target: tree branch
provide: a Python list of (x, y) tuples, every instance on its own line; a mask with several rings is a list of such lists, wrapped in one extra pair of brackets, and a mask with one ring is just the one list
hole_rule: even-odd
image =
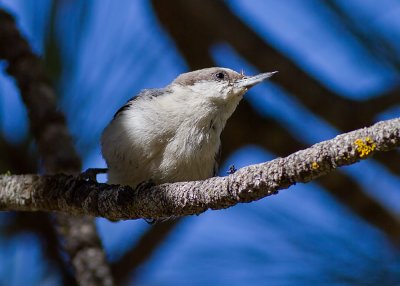
[[(391, 91), (378, 97), (370, 99), (364, 102), (357, 102), (340, 97), (326, 89), (323, 85), (305, 74), (298, 65), (272, 47), (244, 23), (221, 1), (189, 1), (175, 0), (166, 4), (162, 1), (154, 0), (153, 5), (159, 20), (172, 37), (184, 56), (192, 70), (208, 66), (215, 65), (209, 55), (210, 48), (215, 43), (226, 42), (230, 45), (244, 58), (261, 71), (273, 67), (285, 73), (285, 75), (274, 80), (299, 99), (312, 111), (316, 112), (334, 125), (342, 128), (346, 131), (359, 128), (367, 124), (372, 124), (373, 119), (378, 113), (399, 101), (399, 89), (395, 88)], [(233, 151), (247, 144), (257, 144), (281, 156), (285, 156), (299, 149), (305, 148), (298, 140), (276, 124), (254, 112), (247, 102), (242, 102), (229, 121), (222, 135), (222, 150), (225, 157)], [(349, 175), (342, 172), (336, 172), (332, 175), (322, 177), (319, 183), (331, 194), (363, 219), (381, 230), (393, 240), (399, 239), (400, 233), (397, 227), (400, 223), (395, 216), (378, 201), (367, 193), (363, 192), (361, 186), (357, 183)], [(398, 162), (399, 152), (391, 152), (391, 154), (381, 153), (374, 159), (385, 164), (392, 172), (399, 174), (400, 170)], [(212, 12), (200, 17), (197, 12), (200, 6)], [(197, 36), (194, 38), (189, 34), (194, 32)], [(263, 133), (267, 124), (268, 133)], [(341, 110), (340, 116), (334, 111)], [(322, 99), (330, 104), (322, 104)], [(185, 22), (185, 28), (180, 24)], [(353, 112), (356, 106), (357, 112)]]
[[(74, 147), (72, 137), (69, 132), (64, 115), (58, 111), (56, 94), (46, 78), (41, 59), (32, 52), (29, 44), (20, 33), (16, 26), (14, 18), (4, 10), (0, 9), (0, 58), (8, 62), (7, 72), (16, 79), (23, 100), (27, 108), (30, 121), (30, 127), (38, 147), (46, 173), (56, 173), (60, 172), (79, 173), (81, 168), (81, 161)], [(59, 231), (64, 234), (66, 249), (69, 254), (76, 273), (76, 277), (80, 285), (112, 285), (113, 281), (109, 266), (106, 261), (100, 240), (95, 232), (95, 224), (94, 219), (70, 217), (65, 217), (60, 213), (57, 218), (60, 225)], [(68, 246), (77, 244), (80, 246), (72, 249)], [(86, 234), (88, 229), (92, 230), (90, 237)], [(88, 237), (93, 238), (90, 242)]]
[[(269, 118), (260, 116), (257, 112), (254, 111), (248, 102), (244, 101), (238, 107), (230, 119), (221, 136), (222, 146), (222, 161), (236, 150), (250, 144), (255, 144), (267, 149), (278, 156), (286, 156), (298, 150), (308, 148), (297, 137), (292, 135), (278, 124)], [(346, 172), (332, 172), (329, 176), (323, 176), (317, 181), (323, 188), (337, 200), (342, 203), (356, 214), (366, 221), (385, 233), (391, 240), (400, 243), (400, 220), (398, 220), (398, 216), (388, 209), (380, 202), (368, 193), (363, 191), (362, 187)], [(394, 164), (399, 165), (395, 154), (400, 152), (381, 152), (374, 155), (374, 160), (384, 156)]]
[(174, 217), (199, 214), (209, 209), (224, 209), (240, 203), (251, 202), (276, 193), (297, 183), (306, 183), (330, 172), (341, 166), (353, 164), (372, 155), (376, 152), (387, 151), (400, 146), (400, 118), (378, 122), (369, 128), (361, 129), (340, 135), (330, 140), (316, 144), (309, 148), (292, 154), (284, 158), (278, 158), (269, 162), (245, 167), (226, 177), (215, 177), (203, 181), (183, 182), (171, 184), (165, 184), (153, 187), (133, 189), (127, 186), (121, 186), (101, 184), (70, 175), (32, 175), (10, 176), (4, 175), (0, 176), (0, 210), (23, 210), (60, 211), (74, 214), (100, 216), (114, 220), (123, 219), (154, 218)]

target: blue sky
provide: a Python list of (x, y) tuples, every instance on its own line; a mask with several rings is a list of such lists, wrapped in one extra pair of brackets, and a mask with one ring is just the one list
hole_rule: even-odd
[[(154, 258), (143, 266), (138, 277), (142, 285), (225, 285), (264, 284), (267, 280), (276, 285), (304, 285), (350, 281), (374, 285), (379, 281), (391, 281), (399, 272), (400, 257), (382, 233), (356, 216), (330, 196), (318, 183), (297, 185), (276, 195), (254, 203), (239, 205), (223, 211), (209, 211), (199, 216), (188, 217), (156, 252)], [(169, 36), (159, 24), (148, 1), (61, 1), (62, 8), (56, 19), (56, 37), (62, 59), (63, 69), (57, 88), (61, 110), (66, 114), (68, 123), (86, 167), (106, 166), (100, 154), (99, 139), (102, 130), (119, 107), (129, 98), (144, 88), (164, 86), (180, 73), (187, 71), (187, 65)], [(338, 22), (336, 17), (319, 1), (254, 1), (235, 0), (226, 2), (236, 15), (257, 32), (267, 42), (284, 53), (304, 70), (338, 95), (362, 101), (381, 94), (398, 84), (398, 73), (389, 65), (374, 57)], [(261, 115), (273, 119), (304, 144), (309, 145), (331, 138), (340, 133), (322, 118), (314, 114), (272, 80), (255, 88), (245, 97)], [(26, 234), (11, 239), (2, 235), (0, 227), (0, 284), (19, 285), (24, 267), (33, 267), (29, 277), (30, 285), (59, 283), (56, 274), (48, 276), (50, 265), (37, 265), (36, 261), (43, 260), (39, 244), (33, 236)], [(370, 160), (343, 170), (363, 186), (365, 190), (396, 214), (400, 214), (399, 179), (378, 162)], [(379, 14), (373, 1), (336, 1), (349, 11), (359, 11), (352, 14), (356, 19), (368, 19), (364, 28), (368, 31), (377, 31), (400, 48), (393, 37), (400, 34), (400, 4), (387, 0), (379, 2)], [(28, 124), (26, 112), (12, 79), (3, 73), (0, 76), (0, 133), (9, 141), (15, 143), (22, 142), (28, 134)], [(0, 6), (5, 7), (16, 15), (19, 26), (37, 53), (43, 54), (43, 44), (49, 21), (50, 1), (0, 0)], [(127, 250), (148, 226), (143, 220), (114, 223), (98, 218), (99, 230), (110, 259), (115, 260)], [(211, 48), (210, 53), (217, 64), (253, 74), (259, 72), (226, 43), (220, 43)], [(276, 155), (258, 146), (251, 145), (238, 150), (221, 166), (221, 176), (232, 163), (239, 167), (272, 159)], [(399, 106), (385, 110), (385, 119), (400, 116)], [(0, 226), (11, 222), (8, 217), (3, 217)]]

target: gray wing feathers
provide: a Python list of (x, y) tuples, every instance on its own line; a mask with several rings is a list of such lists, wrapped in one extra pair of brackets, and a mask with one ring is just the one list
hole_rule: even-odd
[(137, 95), (129, 99), (122, 107), (118, 109), (113, 118), (115, 118), (129, 108), (136, 100), (145, 99), (152, 99), (152, 98), (167, 94), (171, 92), (168, 88), (160, 88), (156, 89), (144, 89)]

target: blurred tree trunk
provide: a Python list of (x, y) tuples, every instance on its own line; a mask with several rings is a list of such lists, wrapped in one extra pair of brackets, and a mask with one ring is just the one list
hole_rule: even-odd
[[(7, 72), (15, 78), (20, 90), (21, 96), (28, 110), (31, 130), (38, 147), (44, 167), (47, 173), (58, 173), (62, 172), (76, 174), (80, 172), (81, 166), (81, 161), (74, 148), (72, 139), (67, 128), (64, 116), (57, 110), (55, 93), (47, 81), (40, 59), (32, 53), (28, 43), (20, 34), (15, 24), (13, 17), (3, 10), (0, 10), (0, 38), (2, 39), (0, 47), (0, 58), (8, 62)], [(90, 218), (81, 218), (61, 214), (57, 215), (60, 226), (59, 231), (63, 234), (64, 244), (75, 270), (76, 277), (80, 285), (113, 285), (112, 276), (103, 251), (100, 240), (97, 235), (94, 220)]]

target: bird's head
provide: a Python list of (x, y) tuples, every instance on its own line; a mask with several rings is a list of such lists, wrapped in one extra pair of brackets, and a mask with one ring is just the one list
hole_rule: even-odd
[(216, 104), (220, 103), (224, 104), (228, 102), (239, 102), (242, 97), (250, 88), (268, 78), (272, 76), (275, 72), (262, 73), (255, 76), (246, 76), (242, 73), (237, 72), (227, 68), (216, 67), (212, 67), (182, 74), (175, 79), (172, 83), (173, 86), (178, 86), (187, 90), (189, 90), (195, 95)]

